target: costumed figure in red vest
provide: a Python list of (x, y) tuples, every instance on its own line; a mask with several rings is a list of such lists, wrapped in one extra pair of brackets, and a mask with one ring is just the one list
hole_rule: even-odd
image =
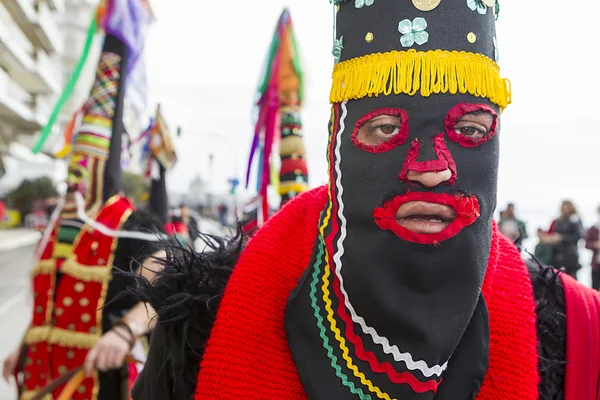
[(166, 184), (166, 172), (173, 167), (177, 159), (172, 137), (158, 105), (155, 118), (152, 121), (148, 129), (142, 134), (145, 140), (142, 155), (143, 161), (146, 165), (145, 172), (145, 176), (151, 181), (149, 199), (149, 209), (152, 214), (159, 218), (165, 229), (168, 234), (179, 239), (181, 243), (187, 243), (189, 236), (187, 227), (180, 221), (174, 220), (169, 211), (169, 207), (168, 194)]
[[(301, 103), (303, 99), (303, 74), (300, 56), (293, 29), (293, 25), (289, 11), (285, 9), (278, 20), (259, 85), (258, 117), (247, 170), (247, 186), (250, 178), (250, 173), (254, 157), (258, 156), (257, 190), (260, 201), (255, 218), (242, 222), (246, 233), (253, 234), (257, 228), (263, 225), (271, 215), (267, 197), (268, 187), (272, 186), (281, 197), (280, 207), (299, 194), (308, 190), (308, 174), (302, 130), (302, 123), (300, 115)], [(276, 172), (276, 154), (279, 148), (279, 173)]]
[(36, 264), (32, 271), (33, 311), (31, 322), (20, 345), (4, 364), (4, 375), (14, 370), (20, 399), (127, 400), (145, 354), (138, 339), (148, 332), (152, 324), (148, 309), (131, 296), (122, 295), (136, 282), (126, 273), (136, 271), (152, 279), (151, 257), (159, 248), (157, 233), (163, 227), (147, 213), (135, 210), (131, 201), (121, 195), (121, 161), (123, 125), (123, 106), (127, 77), (140, 50), (138, 29), (150, 12), (140, 0), (115, 0), (108, 2), (103, 24), (105, 35), (93, 85), (67, 152), (69, 156), (66, 196), (57, 206), (48, 228), (44, 234), (36, 255)]
[(221, 400), (247, 399), (326, 400), (376, 399), (427, 400), (598, 400), (600, 354), (599, 293), (580, 285), (563, 272), (524, 261), (515, 245), (502, 235), (493, 219), (497, 194), (501, 112), (512, 102), (509, 82), (501, 77), (498, 66), (495, 21), (499, 11), (498, 0), (410, 0), (339, 1), (334, 1), (336, 20), (328, 149), (328, 184), (293, 198), (245, 244), (242, 240), (225, 242), (215, 251), (168, 256), (163, 274), (142, 293), (156, 307), (159, 319), (145, 369), (133, 390), (134, 400), (172, 399)]

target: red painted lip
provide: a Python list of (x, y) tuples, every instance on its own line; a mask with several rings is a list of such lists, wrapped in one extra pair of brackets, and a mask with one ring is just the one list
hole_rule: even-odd
[[(410, 242), (422, 244), (435, 244), (448, 239), (456, 235), (465, 227), (475, 222), (480, 215), (480, 208), (477, 198), (473, 196), (442, 194), (438, 194), (427, 192), (409, 192), (386, 202), (380, 207), (374, 208), (373, 215), (376, 224), (383, 230), (390, 230), (402, 239)], [(430, 222), (426, 220), (408, 222), (403, 220), (402, 225), (398, 220), (411, 215), (431, 215), (433, 220), (440, 218), (440, 222)]]

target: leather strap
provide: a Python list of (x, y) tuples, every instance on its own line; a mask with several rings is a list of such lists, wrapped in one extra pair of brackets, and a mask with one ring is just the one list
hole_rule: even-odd
[(31, 400), (42, 400), (46, 395), (51, 393), (63, 384), (67, 383), (80, 372), (83, 373), (83, 366), (76, 368), (71, 370), (60, 376), (38, 391), (36, 395)]
[(81, 383), (85, 378), (85, 372), (80, 368), (71, 378), (67, 383), (65, 387), (59, 396), (57, 400), (70, 400), (72, 395), (77, 389)]

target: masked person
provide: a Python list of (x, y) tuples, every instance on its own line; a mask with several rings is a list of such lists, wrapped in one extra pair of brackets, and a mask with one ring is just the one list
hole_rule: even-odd
[[(267, 193), (268, 185), (276, 188), (281, 198), (279, 207), (283, 207), (289, 200), (308, 189), (308, 175), (301, 117), (301, 107), (304, 93), (302, 64), (295, 37), (291, 16), (288, 9), (284, 9), (276, 25), (258, 87), (257, 117), (246, 177), (248, 184), (254, 157), (259, 156), (257, 183), (259, 202), (257, 213), (256, 226), (262, 226), (271, 216)], [(274, 172), (273, 158), (272, 152), (279, 147), (280, 168), (278, 177)], [(248, 227), (247, 231), (251, 232), (253, 228)]]
[[(84, 400), (116, 400), (129, 398), (129, 391), (138, 372), (137, 364), (126, 361), (126, 355), (137, 351), (141, 345), (137, 339), (149, 331), (152, 320), (146, 307), (131, 296), (119, 296), (135, 282), (132, 278), (124, 274), (133, 268), (151, 279), (153, 266), (148, 258), (158, 250), (155, 232), (162, 228), (150, 215), (135, 210), (131, 202), (120, 194), (121, 147), (124, 90), (126, 82), (129, 49), (122, 40), (107, 33), (98, 64), (94, 84), (84, 108), (82, 122), (75, 136), (68, 168), (68, 188), (64, 204), (57, 211), (57, 217), (40, 244), (40, 259), (33, 271), (33, 317), (20, 346), (4, 364), (4, 375), (9, 375), (15, 368), (20, 400), (32, 399), (42, 388), (47, 390), (44, 399), (59, 398), (66, 386), (50, 387), (51, 382), (66, 376), (72, 370), (84, 366), (88, 376), (75, 387), (71, 399)], [(148, 268), (138, 267), (142, 261)]]
[[(500, 113), (510, 102), (509, 83), (501, 78), (496, 61), (495, 1), (378, 0), (337, 2), (337, 22), (328, 151), (329, 184), (294, 198), (251, 238), (237, 259), (242, 242), (223, 243), (212, 252), (169, 257), (162, 275), (141, 294), (156, 307), (159, 321), (145, 368), (133, 391), (133, 399), (326, 399), (479, 400), (596, 399), (599, 368), (598, 296), (560, 272), (532, 264), (528, 270), (517, 249), (493, 223), (498, 178)], [(581, 331), (590, 339), (582, 344)]]
[(159, 218), (166, 231), (171, 237), (181, 241), (181, 243), (187, 243), (189, 239), (187, 226), (180, 221), (182, 219), (169, 214), (169, 201), (166, 180), (166, 173), (175, 165), (177, 158), (172, 137), (161, 113), (160, 106), (158, 106), (155, 117), (152, 121), (148, 129), (144, 133), (146, 140), (145, 149), (147, 149), (143, 159), (147, 166), (145, 174), (150, 180), (150, 189), (148, 205), (151, 213)]
[(515, 208), (513, 203), (509, 203), (505, 211), (501, 212), (499, 221), (498, 222), (498, 226), (501, 232), (515, 243), (519, 247), (521, 247), (523, 240), (527, 239), (528, 237), (526, 224), (515, 216)]

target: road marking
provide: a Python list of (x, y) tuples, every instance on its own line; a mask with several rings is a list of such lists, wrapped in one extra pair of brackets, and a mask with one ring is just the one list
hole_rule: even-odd
[(26, 292), (22, 292), (18, 294), (13, 296), (6, 301), (0, 307), (0, 315), (2, 315), (8, 312), (11, 308), (17, 304), (22, 300), (24, 300), (26, 296)]

